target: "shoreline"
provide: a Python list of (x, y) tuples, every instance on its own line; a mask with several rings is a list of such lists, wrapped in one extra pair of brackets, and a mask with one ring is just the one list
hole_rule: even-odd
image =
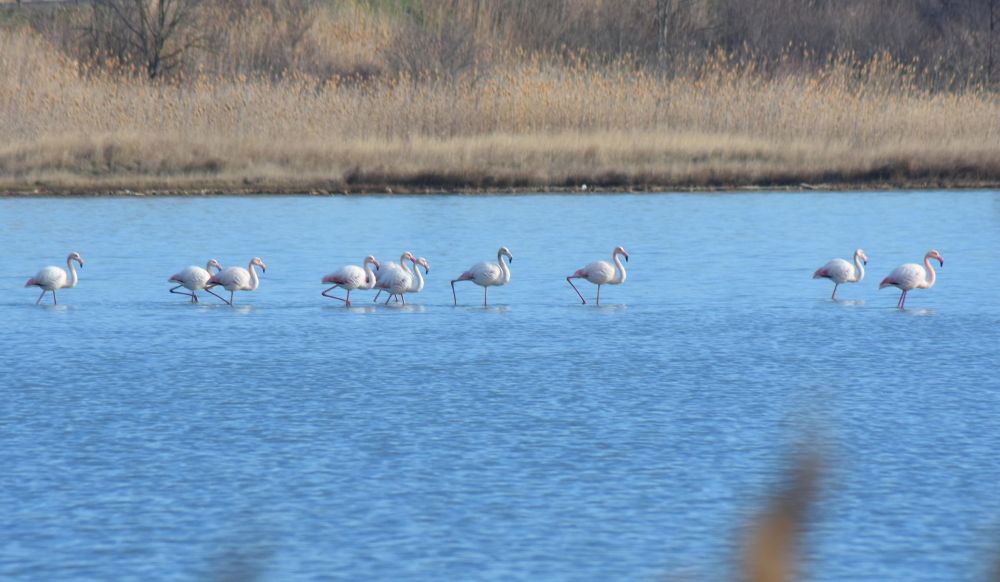
[(988, 181), (903, 181), (891, 181), (784, 184), (780, 183), (703, 185), (657, 184), (555, 186), (539, 184), (502, 187), (486, 187), (470, 185), (449, 187), (425, 186), (387, 182), (381, 183), (343, 185), (332, 183), (278, 183), (250, 186), (235, 182), (229, 183), (221, 182), (178, 187), (80, 186), (46, 186), (0, 187), (0, 198), (104, 198), (127, 197), (202, 197), (225, 196), (251, 197), (266, 196), (423, 196), (451, 195), (460, 196), (491, 195), (533, 195), (560, 194), (571, 195), (691, 193), (695, 194), (765, 192), (802, 192), (925, 191), (940, 190), (963, 191), (1000, 190), (1000, 182)]

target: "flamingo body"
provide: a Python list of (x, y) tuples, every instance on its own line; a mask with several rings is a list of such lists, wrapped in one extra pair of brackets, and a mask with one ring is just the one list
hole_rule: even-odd
[[(221, 265), (216, 259), (212, 259), (207, 262), (205, 269), (198, 266), (190, 266), (171, 276), (168, 280), (168, 282), (179, 284), (170, 290), (171, 293), (177, 293), (191, 296), (191, 302), (195, 303), (199, 302), (195, 291), (204, 290), (215, 295), (209, 289), (209, 282), (212, 276), (211, 268), (215, 267), (220, 272), (222, 269)], [(190, 294), (174, 291), (179, 287), (183, 287), (192, 292)]]
[(897, 307), (901, 309), (905, 308), (905, 303), (908, 292), (914, 289), (928, 289), (934, 286), (936, 279), (936, 274), (930, 263), (931, 258), (939, 261), (940, 266), (943, 267), (943, 258), (938, 251), (932, 249), (925, 256), (923, 265), (912, 263), (900, 265), (881, 281), (879, 289), (890, 286), (898, 288), (902, 291)]
[[(360, 289), (372, 289), (376, 283), (376, 274), (371, 269), (369, 265), (375, 265), (376, 268), (380, 268), (380, 264), (373, 256), (369, 255), (365, 259), (362, 267), (351, 265), (345, 266), (333, 273), (327, 275), (322, 278), (322, 283), (334, 285), (320, 294), (324, 296), (344, 301), (346, 306), (352, 305), (349, 298), (351, 290)], [(338, 286), (347, 291), (347, 297), (343, 299), (327, 294)]]
[(854, 254), (854, 260), (853, 264), (843, 259), (838, 258), (830, 260), (822, 267), (816, 270), (813, 274), (813, 279), (824, 278), (832, 280), (835, 284), (831, 298), (836, 301), (836, 293), (840, 284), (849, 283), (856, 283), (863, 280), (865, 273), (864, 267), (867, 263), (868, 258), (862, 249), (857, 249)]
[(35, 276), (27, 280), (25, 287), (35, 286), (41, 288), (42, 292), (36, 301), (37, 306), (46, 292), (51, 292), (53, 296), (53, 304), (57, 304), (56, 290), (75, 287), (78, 281), (78, 276), (72, 262), (77, 262), (82, 269), (84, 263), (78, 252), (72, 252), (67, 258), (67, 267), (68, 271), (56, 266), (47, 266), (38, 271)]
[(612, 259), (614, 264), (601, 260), (590, 263), (584, 267), (575, 271), (571, 276), (567, 277), (567, 281), (577, 293), (584, 305), (586, 301), (580, 292), (572, 282), (573, 278), (582, 278), (597, 285), (597, 298), (596, 302), (599, 306), (600, 296), (600, 289), (602, 285), (619, 285), (624, 283), (627, 278), (627, 273), (619, 257), (624, 257), (627, 263), (629, 256), (623, 247), (619, 246), (613, 250)]
[(413, 284), (413, 273), (406, 263), (409, 262), (415, 265), (416, 259), (411, 252), (407, 251), (401, 255), (399, 263), (387, 262), (379, 271), (376, 278), (375, 287), (379, 289), (375, 299), (376, 301), (383, 291), (388, 293), (386, 304), (396, 295), (406, 304), (402, 296)]
[(259, 286), (259, 278), (254, 267), (257, 266), (261, 267), (262, 271), (266, 273), (266, 266), (259, 257), (254, 257), (249, 263), (248, 268), (236, 267), (229, 267), (211, 276), (209, 280), (208, 284), (221, 286), (231, 293), (230, 301), (226, 302), (231, 305), (235, 291), (255, 291)]
[(488, 261), (477, 263), (464, 272), (456, 279), (451, 281), (454, 302), (457, 306), (457, 297), (455, 293), (454, 283), (461, 281), (470, 281), (484, 288), (484, 306), (487, 306), (487, 291), (489, 287), (507, 285), (510, 281), (511, 275), (509, 267), (503, 260), (504, 255), (508, 258), (508, 263), (512, 261), (512, 255), (506, 247), (501, 247), (498, 251), (496, 263)]

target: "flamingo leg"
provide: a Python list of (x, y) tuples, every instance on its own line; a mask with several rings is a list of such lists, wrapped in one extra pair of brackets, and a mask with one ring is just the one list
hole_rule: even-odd
[(398, 297), (401, 302), (405, 307), (405, 297), (403, 294), (399, 294)]
[(831, 298), (834, 301), (836, 301), (836, 293), (839, 286), (839, 283), (835, 283), (835, 286), (832, 293)]
[(228, 302), (229, 305), (233, 307), (234, 291), (231, 291), (231, 296), (229, 301)]
[(214, 296), (225, 302), (226, 301), (224, 298), (217, 294), (212, 291), (211, 290), (211, 289), (206, 287), (204, 290)]
[(485, 287), (484, 285), (484, 307), (488, 307), (487, 298), (488, 287)]
[(350, 298), (349, 300), (351, 290), (349, 289), (348, 289), (345, 301), (345, 305), (346, 307), (350, 307), (351, 305)]
[(43, 289), (42, 292), (36, 301), (36, 305), (38, 305), (44, 296), (47, 291)]
[(179, 288), (183, 286), (182, 285), (178, 285), (168, 290), (170, 293), (179, 294), (191, 297), (195, 296), (192, 294), (194, 293), (189, 293), (177, 291), (175, 290)]
[(327, 293), (331, 291), (337, 287), (339, 285), (335, 285), (331, 287), (322, 292), (321, 295), (322, 295), (329, 298), (343, 301), (347, 301), (346, 300), (335, 296), (329, 295)]
[(377, 302), (377, 301), (379, 298), (382, 291), (380, 288), (379, 290), (377, 293), (377, 294), (373, 300), (373, 302)]
[(457, 306), (457, 296), (455, 292), (454, 283), (458, 280), (452, 280), (451, 282), (451, 286), (453, 293), (453, 297), (454, 305)]
[(902, 293), (900, 303), (900, 309), (905, 309), (905, 302), (907, 294), (907, 292), (905, 289)]
[(599, 305), (600, 303), (600, 292), (601, 286), (602, 285), (598, 284), (597, 289), (597, 295), (596, 304)]
[(582, 302), (582, 304), (586, 304), (586, 300), (585, 299), (577, 288), (576, 288), (571, 279), (575, 277), (570, 276), (566, 278), (567, 282), (571, 285), (580, 298)]
[(55, 291), (53, 288), (52, 292), (53, 298), (53, 304), (56, 305), (58, 304)]
[(392, 293), (387, 296), (387, 299), (384, 304), (387, 305), (393, 297)]

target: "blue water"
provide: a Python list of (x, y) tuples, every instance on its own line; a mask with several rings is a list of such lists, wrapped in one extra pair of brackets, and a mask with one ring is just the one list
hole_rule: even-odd
[[(983, 580), (1000, 544), (1000, 314), (994, 280), (1000, 264), (1000, 194), (993, 192), (922, 192), (312, 198), (0, 199), (0, 579), (265, 579), (585, 580), (722, 579), (733, 576), (743, 528), (782, 482), (791, 454), (802, 441), (820, 443), (826, 469), (804, 542), (805, 570), (813, 580)], [(406, 307), (375, 306), (359, 292), (351, 309), (319, 296), (321, 275), (369, 255), (395, 261), (405, 249), (429, 259), (427, 288)], [(243, 265), (256, 254), (269, 265), (258, 292), (237, 294), (235, 309), (208, 297), (198, 306), (167, 292), (169, 274), (214, 257), (226, 265)], [(604, 288), (601, 306), (581, 306), (563, 277), (621, 244), (632, 254), (625, 286)], [(878, 281), (899, 263), (919, 261), (929, 248), (940, 250), (946, 260), (934, 289), (913, 292), (903, 313), (895, 309), (898, 290), (877, 290)], [(447, 282), (477, 261), (493, 258), (501, 244), (514, 253), (511, 285), (491, 290), (491, 308), (482, 309), (480, 288), (460, 283), (457, 309)], [(78, 288), (61, 291), (59, 306), (33, 304), (38, 292), (21, 285), (43, 265), (62, 265), (72, 249), (86, 260)], [(830, 283), (809, 278), (828, 258), (849, 257), (857, 246), (870, 255), (866, 281), (841, 287), (839, 304), (829, 301)]]

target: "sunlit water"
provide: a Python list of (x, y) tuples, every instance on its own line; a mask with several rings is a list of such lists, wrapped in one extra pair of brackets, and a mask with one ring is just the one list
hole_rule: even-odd
[[(715, 579), (731, 577), (744, 525), (780, 484), (795, 444), (813, 439), (826, 454), (822, 496), (809, 517), (806, 569), (815, 580), (974, 580), (987, 576), (1000, 543), (1000, 317), (995, 282), (1000, 263), (1000, 194), (980, 192), (367, 197), (363, 198), (0, 199), (0, 440), (0, 579), (200, 579), (224, 576), (271, 579), (592, 580)], [(405, 249), (429, 259), (427, 288), (404, 308), (371, 304), (371, 293), (356, 293), (352, 310), (319, 295), (321, 275), (371, 255), (395, 261)], [(258, 292), (238, 294), (235, 309), (208, 297), (198, 306), (167, 292), (169, 274), (211, 258), (241, 266), (257, 254), (269, 265)], [(563, 277), (621, 243), (631, 254), (627, 284), (603, 290), (603, 306), (581, 305)], [(895, 310), (898, 291), (876, 286), (896, 264), (918, 261), (932, 247), (946, 258), (935, 289), (912, 292), (906, 311)], [(480, 288), (459, 283), (459, 306), (453, 308), (449, 280), (477, 261), (494, 258), (501, 244), (514, 252), (511, 285), (491, 290), (489, 309), (482, 309)], [(72, 249), (86, 260), (78, 288), (61, 292), (58, 307), (33, 305), (38, 292), (21, 286), (43, 265), (62, 264)], [(871, 256), (865, 282), (841, 287), (839, 304), (829, 301), (830, 283), (809, 278), (815, 268), (860, 246)]]

